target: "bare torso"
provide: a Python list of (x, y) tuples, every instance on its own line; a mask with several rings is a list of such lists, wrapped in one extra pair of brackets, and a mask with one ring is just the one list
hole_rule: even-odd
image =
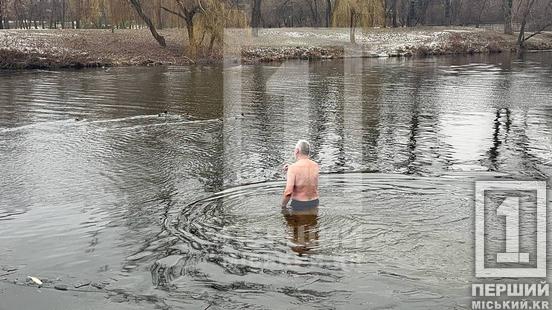
[(319, 168), (318, 164), (308, 158), (304, 158), (289, 166), (288, 170), (286, 188), (284, 195), (291, 195), (291, 199), (299, 201), (307, 201), (314, 200), (319, 198), (318, 189)]

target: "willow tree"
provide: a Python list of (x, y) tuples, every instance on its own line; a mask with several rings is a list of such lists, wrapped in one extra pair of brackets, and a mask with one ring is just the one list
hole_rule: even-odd
[(166, 11), (180, 17), (185, 21), (186, 25), (191, 56), (195, 57), (197, 50), (197, 46), (195, 24), (194, 18), (203, 10), (205, 10), (201, 0), (194, 1), (190, 0), (174, 0), (177, 5), (178, 10), (173, 10), (166, 7), (161, 7)]
[(195, 58), (199, 48), (202, 44), (206, 36), (209, 35), (209, 51), (210, 53), (215, 43), (222, 43), (223, 32), (225, 27), (242, 27), (246, 25), (246, 17), (241, 10), (229, 8), (224, 0), (175, 0), (178, 8), (174, 10), (164, 7), (162, 8), (166, 11), (180, 17), (185, 21), (187, 30), (189, 47), (188, 53), (190, 57)]
[(110, 18), (112, 28), (126, 28), (128, 22), (132, 20), (136, 20), (136, 16), (134, 14), (129, 2), (121, 0), (112, 0), (108, 2), (108, 11)]
[(335, 3), (332, 16), (332, 24), (337, 27), (348, 27), (350, 30), (350, 42), (354, 44), (356, 43), (355, 33), (357, 27), (361, 27), (365, 28), (379, 26), (383, 26), (385, 22), (385, 0), (336, 0)]
[(208, 53), (212, 52), (215, 43), (222, 47), (223, 42), (224, 28), (243, 28), (247, 26), (247, 17), (244, 11), (230, 7), (222, 1), (218, 0), (206, 0), (205, 2), (208, 4), (207, 9), (203, 6), (201, 8), (201, 14), (197, 18), (197, 22), (198, 26), (196, 30), (200, 33), (201, 38), (198, 44), (200, 47), (207, 36), (209, 37)]

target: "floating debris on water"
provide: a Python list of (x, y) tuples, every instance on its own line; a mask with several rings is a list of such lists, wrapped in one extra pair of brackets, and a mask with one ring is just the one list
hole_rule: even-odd
[(74, 284), (74, 287), (78, 289), (79, 288), (86, 287), (84, 286), (88, 286), (92, 283), (89, 281), (87, 282), (81, 282)]
[(39, 278), (31, 276), (28, 276), (28, 280), (29, 279), (40, 287), (41, 285), (42, 287), (43, 283)]
[(11, 266), (2, 266), (1, 270), (8, 272), (18, 271), (17, 270), (19, 269), (17, 267)]
[(107, 282), (95, 282), (90, 284), (91, 286), (96, 288), (100, 290), (106, 289), (105, 288), (106, 286), (110, 284)]
[(138, 253), (128, 257), (127, 258), (128, 261), (134, 261), (139, 260), (152, 255), (154, 253), (150, 251), (144, 251), (139, 253)]

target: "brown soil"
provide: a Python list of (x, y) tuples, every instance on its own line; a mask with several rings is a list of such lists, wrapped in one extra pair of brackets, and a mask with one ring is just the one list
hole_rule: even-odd
[(185, 65), (191, 63), (189, 59), (184, 57), (182, 31), (174, 29), (163, 31), (167, 41), (167, 48), (161, 48), (147, 30), (139, 30), (115, 30), (112, 34), (111, 30), (6, 30), (0, 31), (0, 69), (55, 68), (73, 68), (107, 66), (150, 65), (170, 64), (179, 65)]
[[(160, 31), (167, 41), (167, 48), (161, 48), (153, 38), (147, 29), (135, 29), (131, 30), (90, 30), (0, 30), (0, 69), (38, 69), (98, 67), (104, 66), (157, 65), (187, 65), (193, 63), (184, 53), (186, 43), (185, 32), (181, 29), (169, 29)], [(492, 53), (516, 50), (516, 37), (504, 35), (493, 31), (462, 27), (424, 27), (425, 28), (373, 29), (367, 32), (358, 31), (356, 48), (362, 50), (362, 57), (405, 57), (421, 55)], [(330, 29), (282, 28), (262, 30), (265, 36), (251, 45), (244, 43), (241, 49), (242, 61), (246, 63), (280, 61), (288, 59), (322, 59), (343, 57), (349, 45), (347, 29)], [(535, 37), (527, 42), (527, 48), (541, 50), (552, 49), (552, 33), (546, 33)], [(200, 58), (199, 62), (220, 62), (222, 58), (222, 51), (217, 51), (212, 55)]]

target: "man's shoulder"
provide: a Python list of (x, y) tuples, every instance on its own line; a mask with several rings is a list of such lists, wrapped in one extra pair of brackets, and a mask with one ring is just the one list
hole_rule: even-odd
[(295, 162), (289, 166), (289, 169), (296, 169), (302, 167), (311, 166), (311, 167), (313, 166), (318, 168), (319, 167), (318, 163), (309, 159), (308, 161)]
[(291, 164), (290, 164), (288, 168), (289, 169), (297, 169), (295, 168), (300, 167), (300, 163), (296, 162)]
[(311, 159), (308, 160), (308, 161), (310, 165), (318, 167), (319, 165), (319, 164)]

